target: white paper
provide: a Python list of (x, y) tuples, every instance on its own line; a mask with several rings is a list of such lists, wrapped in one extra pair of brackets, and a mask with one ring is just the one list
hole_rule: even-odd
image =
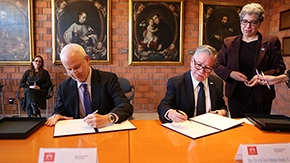
[(98, 163), (97, 150), (97, 148), (40, 148), (39, 152), (38, 163), (83, 163), (83, 162), (90, 163)]
[(176, 123), (165, 123), (161, 125), (164, 126), (175, 131), (192, 138), (194, 139), (197, 138), (207, 135), (212, 134), (218, 132), (219, 132), (219, 130), (203, 125), (195, 122), (189, 121), (184, 121), (186, 122)]
[(210, 113), (206, 113), (189, 119), (193, 121), (194, 121), (210, 126), (221, 130), (225, 130), (240, 124), (244, 123), (245, 122), (241, 120), (237, 120), (215, 114)]
[(88, 124), (84, 122), (83, 119), (74, 119), (70, 120), (62, 120), (57, 122), (54, 128), (54, 135), (55, 137), (60, 136), (70, 135), (85, 134), (92, 133), (96, 133), (95, 129), (87, 125)]
[[(74, 119), (70, 120), (66, 120), (58, 121), (55, 126), (54, 131), (54, 137), (71, 135), (86, 134), (92, 133), (96, 133), (96, 132), (94, 128), (87, 125), (87, 123), (83, 122), (83, 119)], [(136, 127), (131, 123), (127, 120), (120, 123), (112, 124), (112, 123), (102, 128), (98, 128), (98, 132), (103, 132), (116, 131), (125, 130), (136, 129)]]
[(125, 130), (136, 129), (136, 127), (129, 121), (127, 120), (120, 123), (110, 124), (109, 124), (106, 126), (102, 128), (98, 128), (98, 131), (101, 132), (116, 131), (121, 130)]
[(243, 160), (243, 163), (290, 163), (290, 144), (288, 143), (280, 143), (278, 144), (254, 144), (240, 145), (240, 146), (236, 155), (235, 160)]

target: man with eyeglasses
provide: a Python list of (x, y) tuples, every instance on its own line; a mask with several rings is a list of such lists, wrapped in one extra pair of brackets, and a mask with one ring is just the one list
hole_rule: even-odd
[[(164, 123), (167, 122), (181, 122), (185, 121), (189, 118), (202, 114), (209, 112), (224, 116), (228, 115), (227, 114), (227, 108), (224, 101), (223, 96), (223, 81), (219, 77), (209, 74), (212, 72), (213, 66), (215, 62), (216, 50), (212, 47), (208, 45), (204, 45), (197, 48), (191, 60), (191, 70), (185, 73), (178, 76), (173, 77), (168, 80), (167, 87), (167, 91), (165, 97), (161, 102), (158, 107), (158, 112), (160, 120)], [(203, 104), (199, 102), (202, 100)]]
[(119, 123), (129, 118), (133, 112), (133, 108), (120, 86), (116, 74), (97, 70), (90, 67), (90, 59), (83, 48), (83, 47), (77, 44), (67, 44), (62, 50), (60, 54), (60, 58), (63, 65), (67, 72), (66, 74), (70, 77), (61, 82), (58, 87), (57, 94), (57, 104), (54, 109), (54, 114), (49, 118), (45, 124), (48, 126), (53, 126), (60, 119), (84, 118), (84, 121), (90, 126), (96, 128), (103, 127), (110, 123)]
[(241, 35), (226, 38), (217, 58), (217, 62), (214, 68), (215, 73), (223, 79), (226, 83), (225, 90), (225, 94), (228, 99), (228, 104), (230, 112), (232, 118), (240, 118), (245, 117), (245, 113), (266, 114), (270, 114), (271, 110), (272, 102), (275, 97), (275, 90), (274, 86), (269, 86), (259, 85), (259, 79), (257, 74), (273, 75), (276, 76), (285, 72), (285, 65), (281, 53), (281, 44), (277, 36), (263, 35), (258, 31), (264, 19), (265, 15), (263, 7), (257, 3), (252, 3), (244, 6), (240, 13)]

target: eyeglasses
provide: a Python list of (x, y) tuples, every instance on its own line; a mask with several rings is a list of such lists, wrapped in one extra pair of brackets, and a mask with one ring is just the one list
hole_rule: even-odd
[(241, 19), (243, 20), (240, 20), (241, 24), (245, 26), (247, 26), (248, 22), (252, 27), (254, 27), (260, 22), (256, 20), (249, 21), (245, 19)]
[(67, 70), (66, 68), (67, 73), (64, 73), (64, 75), (69, 76), (73, 74), (74, 73), (79, 72), (83, 70), (83, 63), (85, 62), (82, 62), (82, 64), (78, 66), (78, 67), (73, 70)]
[(194, 62), (194, 65), (195, 69), (199, 70), (204, 69), (204, 72), (209, 73), (212, 71), (212, 68), (207, 66), (202, 66), (201, 64), (197, 63), (198, 62), (194, 59), (193, 58)]

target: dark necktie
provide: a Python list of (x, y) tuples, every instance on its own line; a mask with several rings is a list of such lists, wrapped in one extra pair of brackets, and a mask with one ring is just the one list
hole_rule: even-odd
[(205, 94), (204, 90), (203, 86), (204, 88), (203, 82), (200, 82), (199, 85), (200, 89), (199, 90), (197, 102), (197, 114), (195, 115), (200, 115), (205, 113), (206, 112), (205, 105)]
[(90, 97), (89, 93), (87, 89), (87, 84), (83, 84), (85, 83), (81, 84), (81, 85), (83, 88), (83, 100), (86, 112), (86, 115), (90, 114), (91, 113), (92, 113), (91, 103), (90, 101)]

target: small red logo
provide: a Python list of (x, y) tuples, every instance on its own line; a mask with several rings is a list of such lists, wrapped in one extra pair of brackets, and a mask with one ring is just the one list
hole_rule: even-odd
[(258, 155), (256, 146), (249, 146), (247, 147), (248, 151), (248, 155)]
[(52, 153), (44, 153), (44, 162), (54, 162), (55, 158), (55, 153), (54, 152)]

